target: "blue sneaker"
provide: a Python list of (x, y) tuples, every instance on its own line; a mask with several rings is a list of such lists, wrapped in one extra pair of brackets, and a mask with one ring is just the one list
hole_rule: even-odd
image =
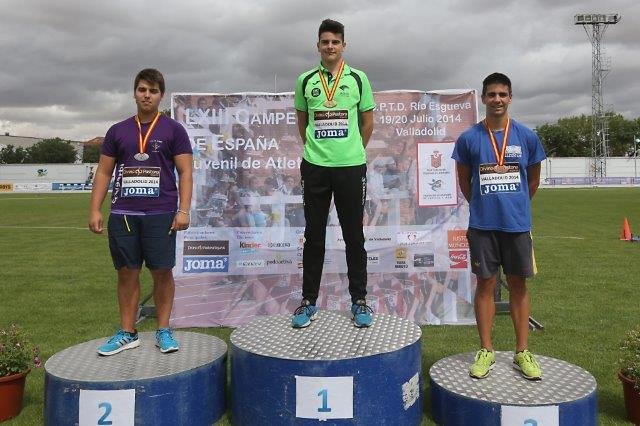
[(140, 343), (137, 332), (130, 333), (120, 329), (102, 345), (98, 349), (98, 354), (105, 356), (113, 355), (125, 350), (138, 347)]
[(177, 341), (173, 337), (171, 328), (161, 328), (156, 331), (156, 346), (159, 347), (162, 353), (168, 353), (175, 352), (179, 350), (179, 345)]
[(365, 327), (369, 327), (372, 323), (372, 318), (373, 310), (366, 304), (365, 300), (361, 299), (355, 302), (351, 307), (352, 318), (355, 326), (359, 328)]
[(316, 306), (311, 304), (307, 299), (303, 299), (301, 305), (294, 312), (292, 319), (292, 328), (303, 328), (309, 326), (311, 321), (315, 320), (318, 310)]

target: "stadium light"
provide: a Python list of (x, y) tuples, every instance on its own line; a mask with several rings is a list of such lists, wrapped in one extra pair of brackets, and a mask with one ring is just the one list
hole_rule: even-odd
[(574, 15), (574, 25), (582, 25), (605, 24), (617, 24), (620, 20), (620, 14), (600, 14), (595, 13), (591, 14), (578, 14)]
[(574, 25), (582, 25), (592, 44), (592, 115), (593, 119), (592, 130), (592, 161), (594, 178), (598, 179), (606, 177), (606, 165), (609, 154), (609, 139), (608, 124), (610, 113), (606, 111), (603, 98), (603, 82), (609, 71), (609, 61), (601, 54), (601, 41), (606, 30), (609, 25), (618, 23), (621, 19), (621, 15), (617, 13), (580, 13), (574, 15)]

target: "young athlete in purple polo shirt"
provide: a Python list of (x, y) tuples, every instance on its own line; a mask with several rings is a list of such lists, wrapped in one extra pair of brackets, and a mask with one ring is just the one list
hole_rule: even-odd
[[(139, 276), (143, 261), (150, 270), (154, 283), (153, 294), (158, 321), (156, 344), (163, 353), (178, 351), (179, 345), (168, 326), (172, 307), (175, 287), (172, 270), (175, 264), (175, 243), (176, 231), (188, 229), (192, 187), (192, 150), (187, 133), (179, 123), (159, 113), (159, 106), (165, 91), (164, 77), (156, 69), (143, 69), (136, 77), (134, 83), (134, 96), (138, 114), (112, 126), (106, 134), (92, 190), (89, 219), (89, 230), (99, 234), (103, 232), (103, 220), (101, 209), (114, 169), (115, 174), (108, 225), (109, 247), (118, 278), (117, 292), (120, 314), (121, 328), (97, 350), (100, 355), (111, 355), (140, 346), (135, 324), (140, 292)], [(178, 187), (175, 180), (176, 169), (178, 174)]]

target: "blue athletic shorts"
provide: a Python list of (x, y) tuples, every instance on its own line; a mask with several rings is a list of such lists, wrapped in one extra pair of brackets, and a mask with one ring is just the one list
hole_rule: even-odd
[(108, 224), (109, 246), (114, 266), (117, 270), (123, 267), (131, 269), (141, 269), (143, 261), (149, 269), (172, 269), (175, 265), (176, 239), (176, 232), (171, 230), (171, 225), (176, 214), (168, 213), (148, 215), (125, 215), (112, 213), (109, 217)]

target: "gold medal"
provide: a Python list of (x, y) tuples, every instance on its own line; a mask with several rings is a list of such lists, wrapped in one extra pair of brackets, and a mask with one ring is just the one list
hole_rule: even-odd
[(159, 119), (160, 113), (158, 112), (156, 116), (149, 126), (149, 128), (143, 138), (142, 134), (141, 123), (138, 116), (135, 116), (135, 120), (138, 128), (139, 144), (139, 152), (134, 155), (134, 158), (139, 161), (145, 161), (149, 159), (149, 155), (145, 152), (147, 143), (149, 138)]
[(334, 80), (331, 90), (329, 90), (328, 84), (325, 78), (321, 67), (318, 68), (318, 72), (319, 76), (322, 86), (324, 92), (327, 100), (322, 105), (328, 108), (333, 108), (337, 106), (337, 102), (333, 100), (336, 91), (339, 85), (340, 80), (343, 72), (345, 63), (341, 61), (338, 72)]

